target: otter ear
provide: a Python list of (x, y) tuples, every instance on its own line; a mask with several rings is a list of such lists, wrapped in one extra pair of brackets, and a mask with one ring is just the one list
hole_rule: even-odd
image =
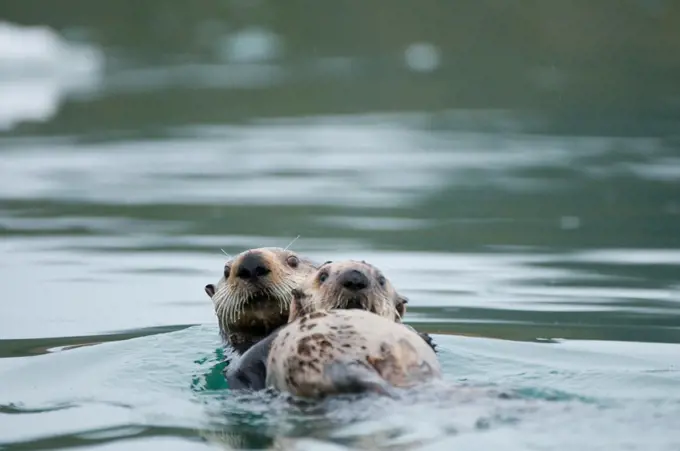
[(399, 317), (403, 319), (407, 309), (406, 305), (408, 302), (408, 298), (404, 297), (406, 296), (399, 295), (397, 302), (396, 309), (399, 315)]
[(204, 289), (208, 296), (211, 298), (214, 296), (215, 292), (215, 287), (213, 284), (209, 284), (205, 286)]

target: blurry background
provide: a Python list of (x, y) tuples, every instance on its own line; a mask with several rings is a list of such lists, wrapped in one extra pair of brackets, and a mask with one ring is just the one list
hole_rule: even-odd
[[(678, 449), (677, 419), (680, 414), (677, 360), (680, 331), (680, 2), (671, 0), (248, 1), (244, 0), (0, 0), (0, 447), (7, 449), (203, 449), (206, 431), (260, 448), (273, 437), (294, 435), (347, 444), (354, 435), (373, 449), (422, 440), (436, 449), (595, 449)], [(262, 399), (235, 401), (222, 387), (220, 346), (212, 304), (202, 287), (219, 279), (227, 256), (251, 247), (287, 245), (300, 234), (291, 247), (320, 261), (350, 258), (374, 262), (410, 300), (406, 321), (437, 336), (447, 380), (521, 388), (521, 400), (510, 401), (485, 396), (470, 404), (441, 399), (451, 410), (426, 404), (377, 414), (373, 407), (350, 409), (332, 420), (302, 416)], [(358, 416), (360, 425), (343, 429), (341, 420)]]
[(285, 246), (299, 234), (293, 248), (321, 258), (365, 258), (379, 264), (412, 299), (412, 318), (432, 328), (515, 338), (566, 337), (680, 341), (677, 301), (680, 258), (680, 138), (680, 3), (668, 0), (534, 1), (469, 0), (444, 2), (186, 1), (3, 0), (0, 8), (0, 222), (3, 296), (0, 335), (6, 338), (70, 335), (212, 321), (212, 309), (201, 287), (219, 277), (224, 259), (220, 247), (231, 253), (262, 245)]

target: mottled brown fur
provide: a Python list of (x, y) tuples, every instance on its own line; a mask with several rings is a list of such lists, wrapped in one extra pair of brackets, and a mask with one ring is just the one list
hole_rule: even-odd
[(316, 264), (292, 251), (279, 248), (258, 248), (245, 251), (235, 256), (225, 264), (224, 273), (216, 285), (210, 284), (205, 286), (205, 291), (212, 298), (222, 337), (238, 352), (243, 353), (254, 344), (288, 322), (291, 295), (291, 291), (299, 285), (305, 278), (316, 270)]
[[(392, 387), (408, 387), (441, 377), (441, 370), (434, 350), (412, 329), (395, 321), (364, 310), (345, 310), (318, 311), (299, 317), (286, 326), (286, 333), (279, 334), (273, 341), (267, 362), (266, 385), (279, 390), (306, 397), (318, 397), (351, 391), (362, 391), (371, 390), (387, 394)], [(302, 330), (303, 325), (316, 325), (312, 330)]]

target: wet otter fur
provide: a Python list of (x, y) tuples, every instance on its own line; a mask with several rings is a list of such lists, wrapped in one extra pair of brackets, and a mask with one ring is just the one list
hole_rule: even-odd
[(340, 392), (371, 390), (386, 393), (394, 386), (403, 386), (438, 377), (440, 373), (434, 345), (428, 334), (421, 334), (400, 322), (406, 311), (407, 299), (398, 293), (378, 268), (363, 261), (325, 262), (293, 291), (288, 323), (258, 343), (225, 371), (229, 386), (234, 389), (261, 389), (269, 387), (306, 396), (316, 396)]
[(241, 354), (288, 321), (291, 297), (290, 292), (315, 271), (318, 265), (296, 253), (288, 249), (263, 247), (246, 250), (230, 259), (224, 266), (223, 275), (216, 285), (208, 284), (204, 289), (213, 302), (221, 334), (226, 343)]
[(348, 310), (321, 310), (304, 315), (290, 323), (273, 340), (267, 362), (266, 386), (301, 397), (318, 398), (336, 394), (373, 392), (394, 397), (394, 388), (409, 388), (441, 377), (441, 369), (435, 352), (413, 329), (365, 310), (352, 309)]

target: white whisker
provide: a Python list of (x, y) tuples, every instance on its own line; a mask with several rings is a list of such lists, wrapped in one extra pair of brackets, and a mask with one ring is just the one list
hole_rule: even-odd
[(293, 245), (292, 244), (296, 241), (297, 241), (298, 238), (300, 238), (300, 235), (299, 235), (291, 241), (284, 249), (284, 250), (288, 250), (289, 247)]
[[(343, 303), (344, 305), (342, 293), (338, 292), (336, 294), (336, 299), (332, 305), (331, 304), (331, 309), (337, 309), (342, 308)], [(320, 306), (316, 309), (321, 308), (321, 303), (320, 301)]]

